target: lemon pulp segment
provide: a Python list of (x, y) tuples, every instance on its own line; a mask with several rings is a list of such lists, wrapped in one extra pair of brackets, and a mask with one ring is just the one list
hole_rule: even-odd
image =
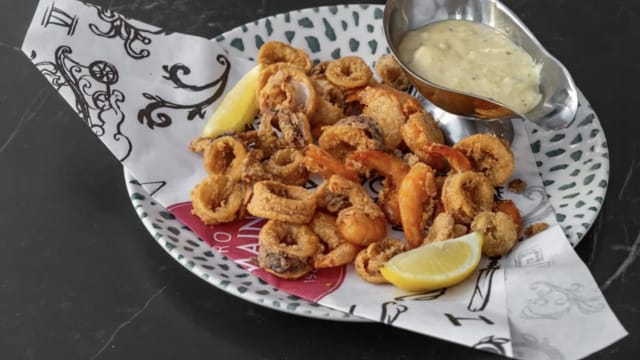
[(260, 73), (260, 66), (256, 65), (241, 78), (228, 93), (224, 96), (219, 105), (207, 122), (202, 132), (202, 136), (212, 138), (230, 130), (240, 131), (244, 130), (245, 126), (251, 123), (257, 115), (259, 111), (257, 101), (257, 89), (258, 77)]
[(388, 281), (398, 287), (410, 291), (416, 291), (431, 290), (451, 286), (463, 281), (475, 270), (481, 258), (482, 240), (481, 236), (475, 232), (453, 239), (424, 245), (396, 256), (389, 260), (381, 270), (383, 277)]

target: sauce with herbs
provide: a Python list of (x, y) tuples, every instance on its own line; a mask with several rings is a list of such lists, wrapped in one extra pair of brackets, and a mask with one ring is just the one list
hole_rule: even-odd
[(400, 42), (398, 55), (403, 62), (418, 75), (438, 85), (488, 98), (500, 103), (519, 113), (526, 113), (538, 103), (541, 97), (539, 90), (540, 65), (536, 63), (530, 55), (506, 36), (490, 27), (479, 23), (461, 20), (445, 20), (408, 32)]

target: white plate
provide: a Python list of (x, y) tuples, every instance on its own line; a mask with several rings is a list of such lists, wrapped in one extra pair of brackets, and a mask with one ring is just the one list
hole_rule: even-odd
[[(609, 176), (609, 164), (607, 144), (603, 130), (596, 115), (584, 96), (580, 94), (580, 103), (576, 117), (569, 127), (559, 131), (547, 132), (530, 123), (526, 124), (533, 152), (546, 190), (559, 222), (572, 245), (577, 245), (594, 222), (604, 200)], [(314, 60), (328, 59), (357, 54), (372, 64), (381, 54), (388, 52), (381, 29), (382, 5), (340, 5), (294, 11), (262, 19), (239, 27), (217, 37), (216, 41), (234, 56), (253, 58), (262, 43), (268, 40), (280, 40), (308, 50)], [(138, 182), (125, 171), (125, 180), (132, 203), (144, 225), (154, 238), (171, 256), (196, 275), (215, 286), (245, 300), (279, 310), (299, 315), (333, 320), (362, 321), (366, 320), (309, 302), (282, 292), (246, 271), (232, 261), (217, 253), (166, 210), (154, 201)]]

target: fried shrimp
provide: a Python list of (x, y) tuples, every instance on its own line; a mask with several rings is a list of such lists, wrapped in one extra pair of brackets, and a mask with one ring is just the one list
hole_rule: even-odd
[(437, 186), (435, 180), (435, 173), (433, 169), (424, 163), (416, 163), (404, 178), (400, 184), (398, 195), (399, 208), (401, 221), (406, 240), (410, 247), (413, 248), (422, 244), (424, 239), (424, 229), (428, 220), (432, 217), (434, 211), (435, 201), (437, 194)]
[(361, 57), (355, 56), (346, 56), (330, 62), (327, 65), (324, 74), (329, 81), (342, 89), (352, 89), (364, 86), (370, 83), (373, 77), (373, 73), (368, 65)]
[(302, 277), (314, 268), (314, 256), (318, 251), (320, 244), (319, 239), (309, 226), (305, 225), (288, 223), (275, 220), (269, 220), (262, 228), (259, 234), (259, 251), (257, 259), (260, 267), (273, 274), (281, 278), (288, 279), (294, 279)]
[(315, 194), (311, 191), (301, 187), (282, 184), (278, 182), (265, 180), (255, 183), (253, 187), (253, 196), (247, 205), (247, 209), (250, 214), (254, 216), (275, 220), (284, 221), (299, 224), (307, 224), (313, 216), (316, 207)]
[(384, 152), (376, 150), (360, 150), (347, 155), (346, 166), (360, 173), (364, 173), (363, 168), (367, 170), (374, 169), (385, 177), (382, 188), (378, 194), (378, 204), (381, 208), (390, 224), (395, 225), (400, 224), (401, 214), (398, 199), (399, 186), (403, 179), (409, 171), (409, 165), (399, 158)]
[(507, 145), (495, 136), (488, 134), (475, 134), (461, 140), (454, 145), (454, 149), (462, 152), (471, 162), (474, 171), (482, 172), (491, 181), (494, 186), (498, 186), (504, 184), (512, 175), (515, 165), (513, 154)]
[(326, 185), (317, 190), (317, 196), (321, 198), (336, 198), (341, 200), (340, 209), (337, 213), (337, 218), (336, 223), (341, 234), (344, 239), (354, 244), (361, 246), (366, 246), (372, 242), (383, 239), (386, 235), (386, 225), (384, 213), (382, 211), (369, 196), (360, 184), (337, 175), (333, 175), (326, 181)]
[(358, 275), (368, 282), (378, 284), (389, 283), (384, 278), (380, 272), (380, 270), (384, 265), (388, 261), (396, 255), (401, 253), (407, 250), (406, 244), (402, 240), (386, 238), (382, 240), (371, 243), (368, 247), (360, 251), (356, 257), (354, 264), (356, 272)]
[(343, 163), (321, 148), (313, 144), (309, 144), (304, 154), (304, 162), (305, 166), (309, 172), (319, 174), (324, 180), (328, 179), (335, 174), (350, 180), (358, 182), (360, 180), (357, 174), (346, 167)]
[(279, 149), (289, 147), (298, 149), (302, 149), (313, 141), (309, 123), (306, 116), (301, 113), (293, 113), (286, 111), (278, 111), (276, 112), (268, 112), (263, 115), (257, 132), (258, 138), (258, 147), (264, 151), (265, 155), (269, 156)]
[(434, 143), (442, 144), (444, 140), (443, 134), (434, 118), (429, 113), (423, 112), (418, 112), (409, 116), (400, 130), (401, 137), (406, 146), (423, 162), (431, 166), (436, 169), (442, 169), (446, 167), (446, 162), (442, 157), (429, 154), (423, 150), (428, 145)]
[(408, 88), (410, 84), (407, 76), (404, 70), (391, 54), (383, 54), (378, 60), (375, 65), (375, 71), (383, 83), (392, 87), (398, 90), (404, 90)]
[(261, 65), (266, 66), (277, 63), (285, 63), (298, 68), (307, 73), (311, 71), (313, 64), (308, 54), (302, 49), (295, 48), (285, 43), (276, 41), (268, 41), (261, 46), (257, 58), (257, 63)]
[(318, 145), (339, 160), (344, 162), (346, 155), (354, 151), (370, 149), (379, 150), (384, 150), (384, 138), (381, 130), (375, 121), (368, 117), (362, 115), (358, 116), (350, 116), (343, 119), (331, 126), (322, 127), (322, 132), (318, 140)]
[(415, 113), (424, 112), (422, 105), (414, 98), (408, 94), (394, 89), (385, 85), (369, 85), (354, 94), (354, 98), (362, 107), (362, 114), (370, 117), (379, 125), (382, 130), (385, 141), (385, 146), (389, 149), (395, 149), (402, 141), (400, 130), (410, 115)]
[(492, 209), (493, 203), (494, 189), (490, 181), (481, 173), (468, 171), (464, 172), (450, 174), (446, 179), (442, 187), (441, 198), (443, 204), (446, 212), (451, 214), (457, 223), (461, 223), (465, 225), (471, 223), (476, 215), (483, 211), (488, 211)]
[(456, 224), (453, 218), (450, 214), (444, 212), (437, 215), (429, 228), (427, 235), (424, 240), (423, 244), (427, 244), (435, 242), (442, 241), (458, 237), (466, 234), (468, 230), (466, 226), (460, 224)]
[(243, 203), (243, 184), (233, 180), (229, 176), (215, 174), (211, 174), (194, 187), (191, 192), (191, 199), (193, 208), (192, 213), (203, 221), (206, 225), (214, 225), (233, 221), (238, 219), (238, 213)]
[(361, 248), (347, 241), (340, 235), (339, 230), (336, 224), (336, 217), (325, 212), (321, 211), (317, 211), (311, 221), (309, 226), (320, 239), (320, 249), (314, 256), (315, 268), (323, 268), (334, 267), (350, 263), (354, 260)]
[(246, 147), (240, 139), (230, 136), (222, 136), (210, 142), (204, 150), (204, 155), (203, 159), (204, 167), (209, 174), (227, 175), (233, 181), (239, 181), (242, 174), (242, 163), (248, 152)]
[(258, 80), (258, 103), (261, 114), (272, 111), (286, 110), (293, 113), (301, 112), (308, 116), (312, 116), (316, 109), (317, 105), (317, 94), (313, 82), (302, 70), (284, 63), (277, 63), (268, 66), (261, 71)]
[(505, 255), (510, 251), (517, 241), (518, 237), (516, 227), (510, 216), (502, 212), (483, 211), (476, 216), (470, 226), (471, 230), (482, 234), (483, 240), (482, 253), (487, 256), (501, 256)]
[(449, 167), (456, 172), (472, 171), (472, 167), (471, 163), (464, 154), (457, 150), (446, 145), (436, 143), (432, 143), (419, 148), (417, 153), (418, 157), (427, 159), (435, 157), (439, 157), (445, 160)]

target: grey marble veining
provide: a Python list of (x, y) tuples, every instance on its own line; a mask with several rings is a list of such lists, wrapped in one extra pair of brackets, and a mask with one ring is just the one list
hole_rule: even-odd
[[(329, 322), (292, 316), (242, 301), (211, 286), (190, 274), (160, 249), (140, 223), (125, 192), (121, 167), (63, 101), (57, 97), (19, 48), (37, 1), (8, 0), (0, 3), (0, 114), (0, 297), (0, 359), (170, 359), (183, 358), (310, 359), (469, 358), (494, 359), (498, 357), (382, 325)], [(607, 137), (611, 166), (608, 190), (600, 215), (576, 250), (592, 272), (615, 313), (630, 333), (629, 337), (591, 356), (590, 359), (635, 359), (640, 341), (640, 260), (640, 122), (636, 117), (640, 96), (640, 59), (639, 2), (620, 0), (605, 1), (505, 0), (539, 39), (571, 71), (577, 84), (597, 112)], [(128, 16), (172, 30), (210, 38), (225, 31), (258, 18), (300, 8), (341, 3), (337, 1), (214, 0), (97, 0), (92, 3), (105, 5)]]

